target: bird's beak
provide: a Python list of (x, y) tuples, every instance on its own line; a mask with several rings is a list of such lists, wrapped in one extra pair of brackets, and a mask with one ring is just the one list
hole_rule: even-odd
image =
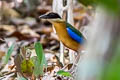
[(38, 17), (41, 19), (48, 19), (49, 17), (45, 14)]

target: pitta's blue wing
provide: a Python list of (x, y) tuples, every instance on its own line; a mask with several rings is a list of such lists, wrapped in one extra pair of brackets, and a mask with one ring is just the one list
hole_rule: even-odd
[(67, 31), (70, 37), (76, 41), (77, 42), (81, 44), (85, 41), (85, 39), (81, 32), (76, 29), (71, 25), (68, 23), (67, 24)]

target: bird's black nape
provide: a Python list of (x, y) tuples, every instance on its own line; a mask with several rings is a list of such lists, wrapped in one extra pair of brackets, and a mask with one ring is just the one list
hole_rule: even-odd
[(53, 19), (60, 18), (61, 19), (61, 17), (59, 15), (59, 14), (52, 12), (48, 13), (44, 15), (42, 15), (38, 18), (49, 19)]

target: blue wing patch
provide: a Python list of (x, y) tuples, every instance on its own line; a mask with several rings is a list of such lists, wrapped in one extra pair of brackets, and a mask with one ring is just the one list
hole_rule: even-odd
[(78, 35), (69, 28), (67, 28), (67, 33), (68, 31), (69, 36), (77, 42), (82, 44), (84, 42), (83, 38)]

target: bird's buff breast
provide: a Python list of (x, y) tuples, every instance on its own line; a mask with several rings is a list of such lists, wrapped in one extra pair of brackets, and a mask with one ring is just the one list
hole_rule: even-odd
[(62, 21), (61, 23), (53, 23), (54, 26), (57, 34), (60, 40), (60, 42), (61, 40), (63, 44), (67, 47), (76, 51), (78, 50), (80, 46), (79, 43), (78, 43), (70, 37), (68, 33), (66, 27), (66, 23), (65, 25)]

